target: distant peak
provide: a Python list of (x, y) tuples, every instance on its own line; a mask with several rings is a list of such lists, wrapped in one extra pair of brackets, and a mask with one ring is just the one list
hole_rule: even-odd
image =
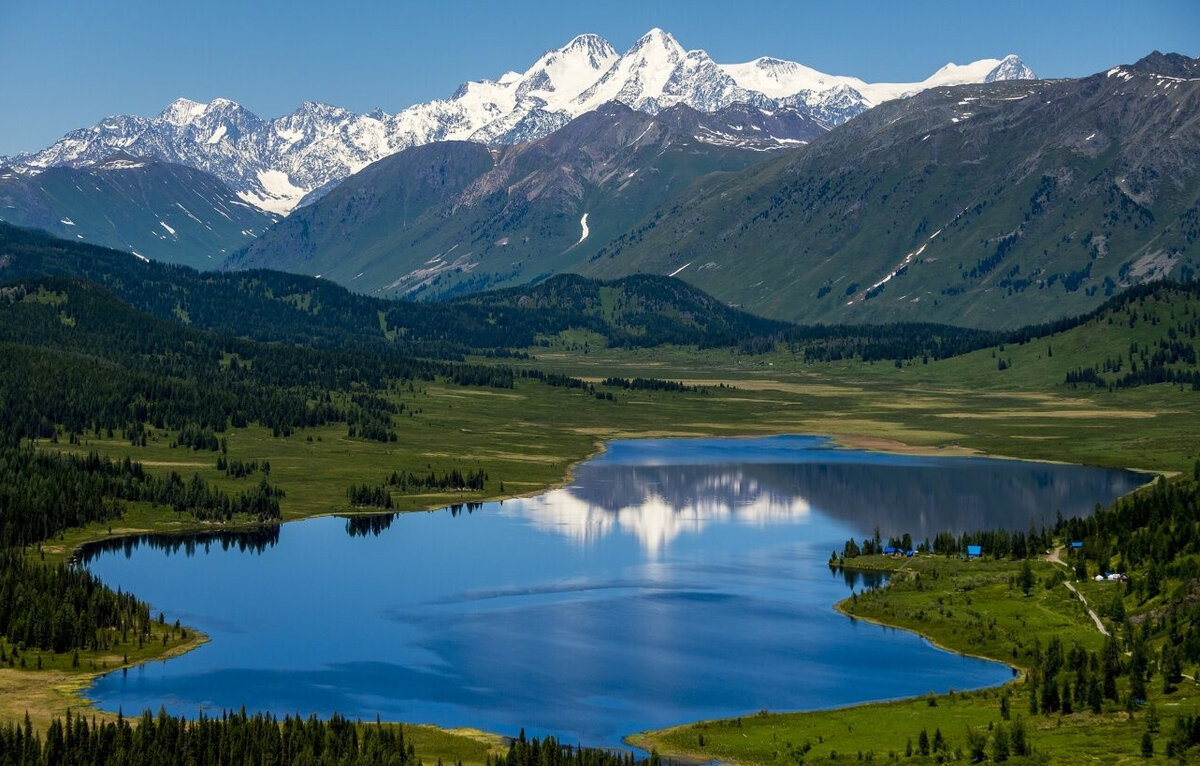
[(301, 106), (293, 113), (298, 114), (333, 115), (341, 115), (347, 113), (345, 109), (327, 104), (322, 102), (307, 100), (301, 103)]
[(633, 46), (633, 50), (638, 50), (651, 45), (663, 48), (673, 48), (682, 50), (682, 46), (678, 42), (670, 33), (666, 32), (660, 28), (655, 27), (642, 36)]
[(594, 34), (584, 34), (574, 38), (564, 46), (556, 51), (551, 51), (542, 61), (557, 55), (577, 60), (581, 58), (585, 59), (592, 68), (599, 68), (606, 67), (610, 59), (616, 58), (618, 54), (611, 44), (603, 38)]
[(784, 68), (790, 68), (795, 66), (794, 62), (787, 61), (773, 57), (760, 57), (750, 62), (753, 65), (760, 69), (769, 70)]
[(202, 115), (208, 105), (181, 97), (172, 102), (159, 114), (159, 118), (173, 125), (180, 126), (188, 124), (201, 115)]
[(600, 36), (595, 34), (583, 34), (574, 38), (559, 50), (566, 52), (576, 50), (593, 51), (597, 50), (604, 51), (614, 51), (613, 47), (607, 40)]
[(1136, 62), (1132, 67), (1136, 70), (1164, 76), (1187, 79), (1200, 77), (1200, 59), (1190, 57), (1176, 53), (1162, 53), (1156, 50)]
[(985, 76), (985, 82), (1038, 79), (1032, 69), (1025, 64), (1021, 58), (1014, 54), (1008, 54)]
[(238, 103), (229, 99), (223, 98), (215, 98), (206, 105), (203, 110), (203, 114), (238, 112), (244, 111), (243, 107)]

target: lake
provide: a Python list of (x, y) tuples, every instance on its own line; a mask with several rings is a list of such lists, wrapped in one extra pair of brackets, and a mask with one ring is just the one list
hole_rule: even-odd
[(404, 721), (535, 735), (554, 734), (568, 741), (607, 747), (634, 731), (765, 710), (801, 710), (1000, 684), (1013, 675), (1007, 666), (946, 653), (913, 634), (852, 620), (833, 611), (832, 605), (866, 583), (831, 571), (826, 561), (849, 538), (910, 534), (918, 541), (944, 530), (1025, 529), (1065, 516), (1085, 514), (1144, 483), (1148, 476), (1128, 471), (994, 459), (918, 457), (835, 449), (823, 438), (793, 436), (755, 439), (649, 440), (612, 442), (604, 453), (578, 467), (572, 485), (537, 496), (442, 511), (355, 519), (327, 517), (292, 523), (262, 534), (132, 540), (88, 550), (83, 559), (96, 575), (211, 636), (212, 641), (181, 657), (103, 676), (88, 693), (103, 709), (132, 713), (161, 707), (186, 716), (232, 708)]

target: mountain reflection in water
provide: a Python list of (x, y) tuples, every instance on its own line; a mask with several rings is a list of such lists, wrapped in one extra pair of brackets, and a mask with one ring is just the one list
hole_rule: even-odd
[[(828, 441), (811, 437), (781, 437), (768, 441), (792, 443), (786, 462), (753, 462), (762, 440), (729, 440), (735, 447), (719, 464), (692, 462), (705, 457), (681, 450), (676, 440), (649, 440), (635, 443), (643, 455), (659, 446), (664, 453), (651, 465), (627, 464), (623, 458), (625, 443), (614, 444), (615, 459), (604, 458), (581, 465), (571, 486), (538, 496), (505, 503), (502, 513), (527, 518), (542, 530), (557, 532), (581, 544), (591, 544), (616, 531), (634, 536), (652, 558), (684, 533), (699, 533), (711, 524), (763, 525), (786, 522), (803, 524), (814, 512), (844, 521), (862, 535), (870, 535), (877, 526), (885, 538), (910, 533), (917, 542), (946, 530), (955, 533), (1003, 528), (1015, 531), (1051, 524), (1059, 513), (1066, 517), (1091, 514), (1098, 499), (1119, 497), (1150, 478), (1144, 475), (1097, 468), (971, 457), (953, 458), (889, 455), (830, 449)], [(751, 461), (742, 462), (735, 445), (744, 445)]]

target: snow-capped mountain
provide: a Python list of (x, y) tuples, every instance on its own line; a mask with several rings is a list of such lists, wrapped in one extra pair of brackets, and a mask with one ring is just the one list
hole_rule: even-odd
[(924, 80), (916, 83), (869, 83), (853, 77), (828, 75), (797, 63), (771, 58), (760, 58), (744, 64), (725, 65), (720, 68), (741, 87), (789, 106), (803, 110), (833, 126), (841, 123), (882, 102), (911, 96), (930, 88), (1008, 80), (1036, 79), (1036, 74), (1015, 55), (1009, 55), (1002, 59), (984, 59), (965, 65), (949, 63)]
[(832, 127), (881, 102), (937, 86), (1035, 77), (1017, 57), (983, 60), (962, 66), (949, 64), (922, 82), (870, 84), (856, 78), (828, 75), (793, 62), (764, 58), (742, 64), (718, 65), (702, 50), (686, 50), (669, 33), (654, 28), (622, 55), (597, 35), (580, 35), (561, 48), (546, 52), (524, 72), (508, 72), (497, 79), (466, 82), (451, 97), (415, 105), (391, 115), (379, 110), (364, 114), (308, 101), (290, 115), (265, 120), (226, 98), (202, 104), (184, 98), (171, 103), (157, 117), (115, 116), (71, 133), (44, 151), (8, 159), (8, 163), (34, 171), (55, 166), (79, 167), (102, 160), (118, 151), (187, 165), (217, 175), (246, 201), (270, 212), (287, 213), (312, 191), (324, 189), (373, 162), (409, 147), (444, 140), (466, 140), (507, 145), (543, 137), (606, 102), (618, 101), (651, 115), (680, 103), (710, 113), (740, 102), (766, 111), (790, 106)]

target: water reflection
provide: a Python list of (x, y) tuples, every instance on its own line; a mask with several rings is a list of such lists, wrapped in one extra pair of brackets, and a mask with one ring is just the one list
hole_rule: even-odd
[[(338, 516), (346, 521), (345, 530), (350, 537), (377, 537), (392, 527), (393, 521), (403, 515), (403, 511), (393, 513), (378, 513), (360, 514), (352, 516)], [(444, 510), (453, 518), (463, 514), (471, 514), (483, 507), (484, 503), (476, 502), (469, 502), (447, 506)]]
[(389, 529), (398, 515), (396, 512), (386, 514), (375, 514), (346, 517), (346, 533), (351, 537), (365, 537), (369, 535), (377, 537), (383, 532)]
[[(825, 440), (803, 437), (783, 437), (793, 445), (786, 462), (755, 462), (761, 443), (782, 440), (734, 440), (717, 464), (696, 464), (694, 460), (712, 457), (709, 450), (690, 455), (684, 442), (663, 442), (665, 453), (650, 458), (654, 465), (629, 464), (623, 453), (581, 465), (573, 486), (507, 505), (503, 512), (529, 519), (537, 528), (558, 533), (586, 546), (616, 532), (635, 537), (651, 558), (684, 534), (698, 534), (712, 523), (758, 525), (805, 522), (814, 511), (847, 522), (861, 537), (878, 527), (884, 539), (909, 533), (916, 542), (939, 533), (1002, 529), (1020, 531), (1053, 523), (1056, 516), (1090, 515), (1096, 502), (1106, 502), (1127, 493), (1149, 479), (1145, 475), (1104, 469), (981, 458), (944, 458), (886, 455), (831, 449)], [(653, 440), (638, 445), (653, 453)], [(738, 446), (752, 459), (743, 462)]]
[(886, 584), (888, 579), (886, 573), (856, 570), (831, 565), (830, 570), (834, 578), (842, 580), (851, 591), (865, 591), (879, 588)]
[(121, 537), (89, 543), (81, 548), (75, 559), (85, 565), (107, 553), (121, 553), (129, 560), (139, 548), (144, 547), (162, 552), (168, 556), (181, 553), (187, 557), (210, 553), (215, 547), (225, 551), (234, 550), (243, 553), (260, 554), (279, 543), (280, 529), (277, 524), (259, 527), (192, 534), (159, 534)]
[(575, 486), (509, 504), (504, 511), (529, 519), (537, 528), (560, 533), (581, 544), (593, 544), (602, 537), (618, 530), (634, 536), (651, 558), (684, 533), (698, 534), (711, 524), (722, 523), (761, 526), (770, 523), (802, 523), (812, 512), (809, 504), (801, 494), (786, 495), (762, 484), (742, 470), (734, 469), (722, 473), (670, 468), (638, 469), (627, 466), (613, 466), (609, 471), (584, 470)]

